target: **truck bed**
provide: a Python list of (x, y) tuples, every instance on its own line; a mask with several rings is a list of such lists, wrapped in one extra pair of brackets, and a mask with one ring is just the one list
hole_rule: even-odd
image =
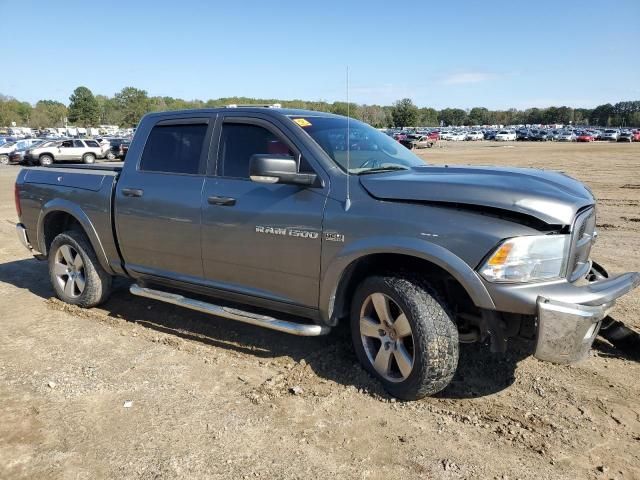
[[(80, 223), (87, 234), (99, 259), (107, 271), (111, 271), (111, 264), (119, 265), (120, 261), (112, 226), (113, 204), (113, 194), (116, 183), (122, 169), (121, 165), (71, 165), (48, 167), (25, 168), (19, 174), (16, 181), (16, 186), (20, 199), (22, 213), (21, 221), (26, 230), (28, 239), (37, 251), (46, 254), (53, 226), (65, 224), (64, 215), (68, 215)], [(54, 212), (54, 216), (48, 216), (49, 212)]]

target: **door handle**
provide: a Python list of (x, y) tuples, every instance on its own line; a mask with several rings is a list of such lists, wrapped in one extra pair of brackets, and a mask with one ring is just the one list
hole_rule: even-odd
[(121, 193), (125, 196), (130, 197), (142, 197), (144, 193), (142, 189), (128, 188), (123, 188)]
[(227, 197), (214, 196), (210, 196), (209, 198), (208, 196), (208, 203), (212, 205), (227, 206), (233, 206), (237, 203), (235, 198)]

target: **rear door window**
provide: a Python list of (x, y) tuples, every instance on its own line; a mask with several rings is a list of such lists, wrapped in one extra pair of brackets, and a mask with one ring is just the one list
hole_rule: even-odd
[(73, 147), (76, 148), (85, 148), (85, 147), (84, 143), (80, 140), (74, 140), (73, 143)]
[(144, 171), (186, 174), (198, 174), (200, 169), (202, 150), (208, 126), (206, 123), (197, 124), (156, 125), (151, 131), (143, 152), (140, 164), (140, 170)]

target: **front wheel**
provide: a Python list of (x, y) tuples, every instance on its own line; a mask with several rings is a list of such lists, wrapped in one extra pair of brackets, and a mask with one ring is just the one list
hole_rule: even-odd
[(108, 152), (106, 155), (106, 159), (110, 161), (114, 160), (116, 157), (116, 155), (112, 152)]
[(87, 308), (95, 306), (106, 300), (111, 290), (112, 277), (102, 268), (88, 239), (84, 233), (76, 230), (70, 230), (56, 236), (51, 245), (48, 257), (50, 278), (56, 294), (64, 302)]
[(446, 306), (432, 289), (418, 280), (400, 276), (377, 276), (367, 278), (357, 289), (353, 299), (351, 311), (351, 330), (355, 351), (364, 368), (377, 378), (389, 393), (404, 400), (415, 400), (441, 391), (449, 384), (457, 368), (459, 349), (458, 330)]
[(2, 155), (0, 155), (0, 164), (4, 165), (8, 165), (9, 163), (9, 156), (4, 154)]

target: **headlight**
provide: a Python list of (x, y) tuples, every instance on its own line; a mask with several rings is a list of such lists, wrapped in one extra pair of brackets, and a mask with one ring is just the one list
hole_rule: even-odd
[(565, 261), (569, 247), (569, 235), (544, 235), (542, 236), (526, 236), (509, 239), (502, 242), (481, 267), (480, 272), (483, 277), (492, 282), (530, 282), (560, 278), (564, 272), (565, 266)]

